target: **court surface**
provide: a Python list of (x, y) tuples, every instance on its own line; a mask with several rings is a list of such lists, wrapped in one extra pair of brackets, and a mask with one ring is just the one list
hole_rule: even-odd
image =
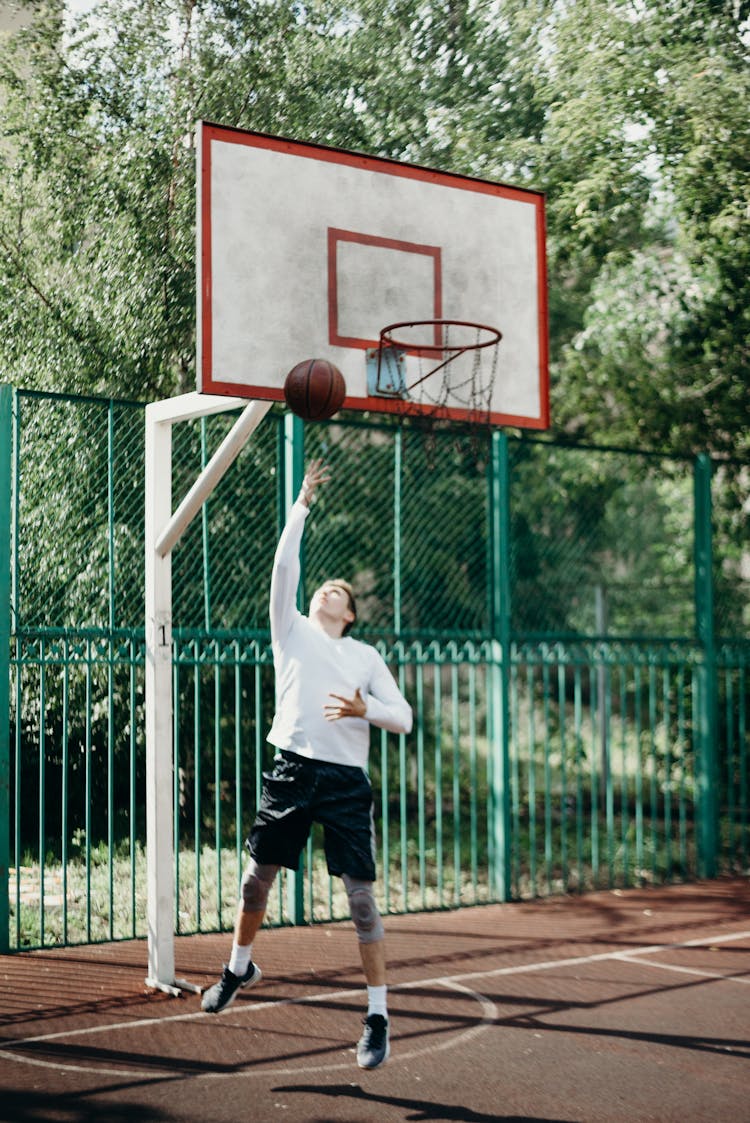
[[(0, 1120), (67, 1123), (295, 1121), (488, 1121), (492, 1120), (750, 1123), (750, 880), (739, 878), (645, 890), (601, 891), (587, 895), (385, 918), (390, 969), (391, 1058), (379, 1071), (359, 1071), (352, 1050), (360, 1031), (364, 994), (354, 933), (348, 923), (261, 931), (254, 948), (265, 978), (220, 1016), (203, 1015), (196, 995), (176, 999), (145, 988), (146, 945), (137, 941), (0, 957)], [(177, 974), (203, 986), (215, 981), (232, 939), (226, 934), (177, 939)]]

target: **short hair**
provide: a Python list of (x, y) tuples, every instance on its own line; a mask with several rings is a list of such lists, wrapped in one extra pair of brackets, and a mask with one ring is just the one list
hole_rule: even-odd
[(352, 585), (344, 579), (340, 578), (334, 578), (324, 583), (336, 586), (343, 589), (347, 595), (350, 609), (355, 619), (345, 624), (341, 635), (346, 636), (353, 627), (357, 617), (356, 602)]

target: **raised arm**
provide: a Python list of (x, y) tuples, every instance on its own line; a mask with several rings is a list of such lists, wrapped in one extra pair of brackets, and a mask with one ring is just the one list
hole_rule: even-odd
[(290, 512), (276, 549), (272, 571), (269, 607), (272, 643), (281, 642), (289, 631), (297, 613), (297, 592), (300, 576), (300, 546), (306, 518), (318, 487), (331, 479), (328, 470), (319, 459), (312, 461), (308, 467), (297, 499)]
[(322, 459), (318, 458), (311, 461), (307, 468), (297, 500), (309, 508), (313, 500), (318, 487), (330, 481), (331, 477), (329, 467), (324, 464)]

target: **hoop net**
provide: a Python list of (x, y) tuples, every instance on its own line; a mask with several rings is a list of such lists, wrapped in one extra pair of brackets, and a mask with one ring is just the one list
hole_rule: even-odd
[(494, 327), (467, 321), (435, 319), (391, 324), (381, 330), (377, 356), (376, 395), (389, 398), (400, 403), (399, 413), (424, 417), (436, 421), (450, 416), (449, 411), (460, 411), (466, 421), (487, 426), (492, 410), (493, 394), (498, 365), (498, 346), (503, 334)]

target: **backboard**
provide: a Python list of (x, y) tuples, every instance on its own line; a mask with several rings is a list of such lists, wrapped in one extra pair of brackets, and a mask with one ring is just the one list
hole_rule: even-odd
[[(492, 325), (502, 334), (487, 417), (491, 424), (543, 429), (549, 422), (544, 198), (537, 192), (351, 152), (201, 122), (198, 129), (197, 260), (198, 264), (197, 377), (199, 392), (282, 401), (285, 375), (296, 363), (308, 358), (326, 358), (341, 369), (347, 384), (346, 409), (404, 411), (392, 398), (375, 396), (368, 386), (368, 362), (385, 326), (398, 322), (450, 319)], [(462, 399), (447, 400), (443, 416), (457, 420), (473, 420)]]

